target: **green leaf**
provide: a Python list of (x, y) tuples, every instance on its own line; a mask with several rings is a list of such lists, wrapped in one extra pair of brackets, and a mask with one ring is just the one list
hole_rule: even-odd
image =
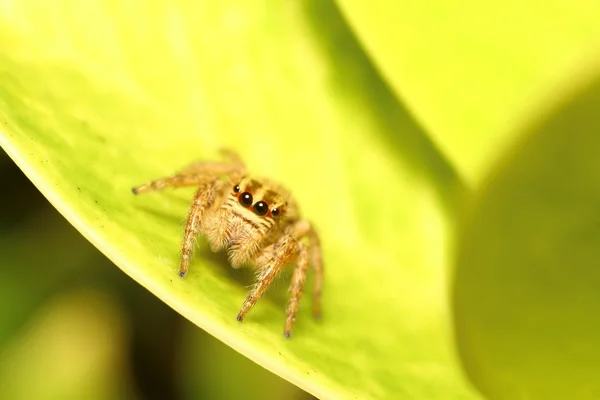
[[(78, 230), (130, 276), (190, 320), (246, 356), (315, 395), (325, 398), (471, 398), (475, 396), (463, 379), (452, 346), (448, 314), (445, 251), (455, 203), (463, 189), (460, 180), (372, 68), (332, 4), (320, 1), (298, 2), (266, 1), (260, 6), (240, 0), (236, 2), (54, 2), (50, 8), (39, 2), (9, 2), (0, 14), (0, 144), (50, 201)], [(214, 257), (202, 240), (190, 272), (184, 281), (177, 276), (179, 242), (192, 188), (133, 197), (130, 187), (174, 172), (193, 160), (214, 158), (220, 146), (236, 148), (253, 171), (284, 182), (295, 193), (305, 216), (316, 224), (322, 239), (326, 272), (323, 321), (315, 321), (310, 314), (310, 288), (305, 295), (292, 340), (282, 337), (287, 280), (282, 280), (239, 325), (235, 318), (253, 277), (231, 269), (222, 257)]]
[(525, 130), (524, 137), (488, 177), (485, 184), (477, 194), (474, 206), (466, 219), (460, 241), (455, 293), (458, 339), (467, 370), (480, 389), (491, 398), (502, 399), (597, 399), (600, 395), (600, 345), (598, 340), (600, 307), (599, 289), (600, 285), (600, 138), (600, 81), (598, 77), (584, 90), (563, 94), (564, 100), (555, 110)]
[(452, 1), (436, 0), (432, 1), (338, 0), (341, 8), (371, 58), (395, 92), (404, 100), (462, 176), (470, 182), (480, 182), (489, 167), (517, 138), (522, 124), (531, 121), (532, 116), (557, 97), (556, 85), (571, 87), (580, 84), (582, 70), (593, 64), (597, 71), (597, 50), (600, 46), (600, 2), (583, 0), (551, 0), (486, 2), (474, 0)]

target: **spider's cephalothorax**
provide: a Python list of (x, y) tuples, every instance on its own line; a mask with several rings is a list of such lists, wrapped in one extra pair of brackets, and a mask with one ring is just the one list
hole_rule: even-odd
[(316, 316), (321, 316), (320, 299), (323, 275), (323, 270), (319, 238), (309, 222), (299, 218), (297, 207), (290, 195), (285, 189), (271, 181), (254, 179), (247, 174), (244, 164), (234, 153), (225, 151), (229, 162), (201, 162), (190, 165), (177, 175), (153, 181), (132, 190), (136, 194), (171, 187), (194, 186), (198, 187), (189, 211), (182, 243), (179, 274), (182, 278), (187, 274), (196, 236), (201, 233), (205, 235), (213, 251), (227, 250), (232, 267), (249, 266), (258, 269), (257, 280), (243, 304), (237, 318), (240, 322), (265, 292), (284, 266), (294, 263), (295, 267), (290, 288), (290, 300), (288, 305), (284, 336), (289, 337), (296, 318), (309, 264), (315, 270), (313, 311)]

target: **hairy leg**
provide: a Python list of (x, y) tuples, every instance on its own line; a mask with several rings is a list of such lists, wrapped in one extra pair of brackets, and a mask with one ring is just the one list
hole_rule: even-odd
[(169, 187), (173, 187), (196, 186), (205, 180), (206, 180), (206, 176), (194, 175), (174, 175), (176, 176), (167, 177), (152, 181), (140, 186), (132, 188), (132, 192), (136, 195), (152, 191), (160, 190)]
[(202, 219), (206, 209), (209, 208), (214, 200), (214, 194), (216, 181), (212, 182), (205, 182), (199, 187), (194, 196), (192, 205), (189, 211), (185, 226), (184, 235), (182, 243), (181, 252), (179, 276), (183, 278), (188, 272), (190, 261), (194, 246), (196, 237), (201, 228), (202, 223)]
[(190, 165), (185, 169), (195, 173), (181, 173), (177, 175), (156, 180), (132, 189), (134, 195), (170, 187), (199, 186), (194, 196), (193, 203), (189, 211), (185, 227), (184, 237), (182, 243), (179, 275), (183, 277), (187, 274), (196, 236), (202, 227), (205, 211), (214, 204), (215, 198), (226, 183), (220, 179), (221, 175), (227, 175), (230, 180), (236, 180), (244, 174), (244, 168), (242, 164), (234, 163), (202, 162)]
[(308, 254), (304, 245), (298, 242), (299, 248), (299, 253), (296, 267), (294, 271), (290, 287), (290, 298), (287, 309), (287, 316), (284, 331), (284, 336), (288, 338), (290, 337), (291, 331), (296, 320), (296, 315), (298, 311), (301, 297), (306, 281), (308, 266)]
[(260, 268), (256, 282), (250, 291), (239, 312), (237, 320), (241, 322), (245, 316), (254, 306), (266, 291), (269, 287), (275, 278), (280, 272), (283, 266), (294, 261), (298, 254), (298, 243), (294, 237), (290, 235), (285, 235), (277, 242), (275, 246), (270, 246), (262, 251), (269, 251), (271, 256), (263, 257), (259, 256), (258, 259), (264, 261), (264, 264), (258, 266)]
[(313, 314), (316, 318), (320, 318), (322, 314), (321, 303), (321, 298), (324, 274), (320, 241), (317, 233), (312, 229), (309, 238), (309, 250), (310, 262), (314, 271), (313, 304)]
[(310, 223), (304, 220), (299, 220), (292, 228), (292, 235), (298, 239), (307, 236), (309, 240), (309, 250), (310, 262), (315, 272), (313, 295), (313, 315), (318, 318), (321, 316), (321, 297), (324, 273), (323, 268), (321, 249), (320, 241), (318, 235)]
[(237, 181), (245, 172), (245, 168), (239, 159), (235, 159), (231, 156), (232, 161), (227, 163), (219, 162), (200, 162), (191, 164), (175, 175), (158, 179), (137, 187), (132, 188), (132, 192), (136, 195), (152, 191), (161, 190), (170, 187), (196, 186), (208, 180), (213, 180), (217, 179), (221, 176), (226, 175)]

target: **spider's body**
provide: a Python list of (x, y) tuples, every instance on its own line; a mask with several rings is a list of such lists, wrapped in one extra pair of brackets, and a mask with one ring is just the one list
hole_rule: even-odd
[[(199, 232), (205, 235), (213, 251), (227, 250), (232, 267), (250, 266), (258, 269), (257, 281), (251, 290), (236, 319), (241, 321), (249, 310), (253, 307), (285, 265), (292, 263), (296, 264), (290, 288), (291, 295), (288, 307), (284, 335), (289, 337), (298, 309), (310, 260), (315, 272), (314, 302), (313, 309), (316, 316), (320, 315), (320, 299), (323, 271), (319, 239), (309, 222), (300, 219), (297, 207), (289, 192), (279, 185), (267, 180), (259, 180), (247, 175), (245, 166), (234, 153), (226, 153), (231, 161), (222, 163), (214, 162), (203, 162), (192, 164), (177, 175), (157, 180), (133, 189), (134, 194), (171, 187), (194, 186), (198, 188), (188, 215), (182, 244), (179, 275), (184, 278), (188, 270), (196, 236)], [(301, 241), (308, 237), (308, 245)]]
[[(213, 251), (227, 249), (232, 266), (236, 268), (245, 265), (261, 266), (256, 264), (256, 256), (262, 247), (274, 243), (285, 229), (295, 222), (297, 218), (295, 207), (290, 206), (289, 195), (286, 191), (263, 180), (256, 180), (250, 177), (245, 177), (240, 180), (238, 184), (229, 184), (222, 198), (215, 201), (215, 205), (207, 212), (205, 220), (205, 228), (203, 232), (206, 236)], [(285, 207), (286, 213), (282, 212)]]

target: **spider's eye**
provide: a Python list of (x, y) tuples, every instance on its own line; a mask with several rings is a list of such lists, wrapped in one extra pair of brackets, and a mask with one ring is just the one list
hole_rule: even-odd
[(248, 207), (253, 204), (252, 203), (253, 199), (251, 194), (247, 192), (243, 192), (239, 197), (239, 203), (245, 207)]
[(268, 211), (268, 207), (267, 203), (266, 203), (262, 201), (255, 203), (253, 208), (256, 214), (261, 216), (266, 215)]
[(239, 185), (235, 185), (233, 189), (235, 193), (237, 193), (241, 190), (240, 189)]
[(271, 214), (274, 216), (278, 216), (280, 212), (278, 208), (275, 208), (271, 210)]

